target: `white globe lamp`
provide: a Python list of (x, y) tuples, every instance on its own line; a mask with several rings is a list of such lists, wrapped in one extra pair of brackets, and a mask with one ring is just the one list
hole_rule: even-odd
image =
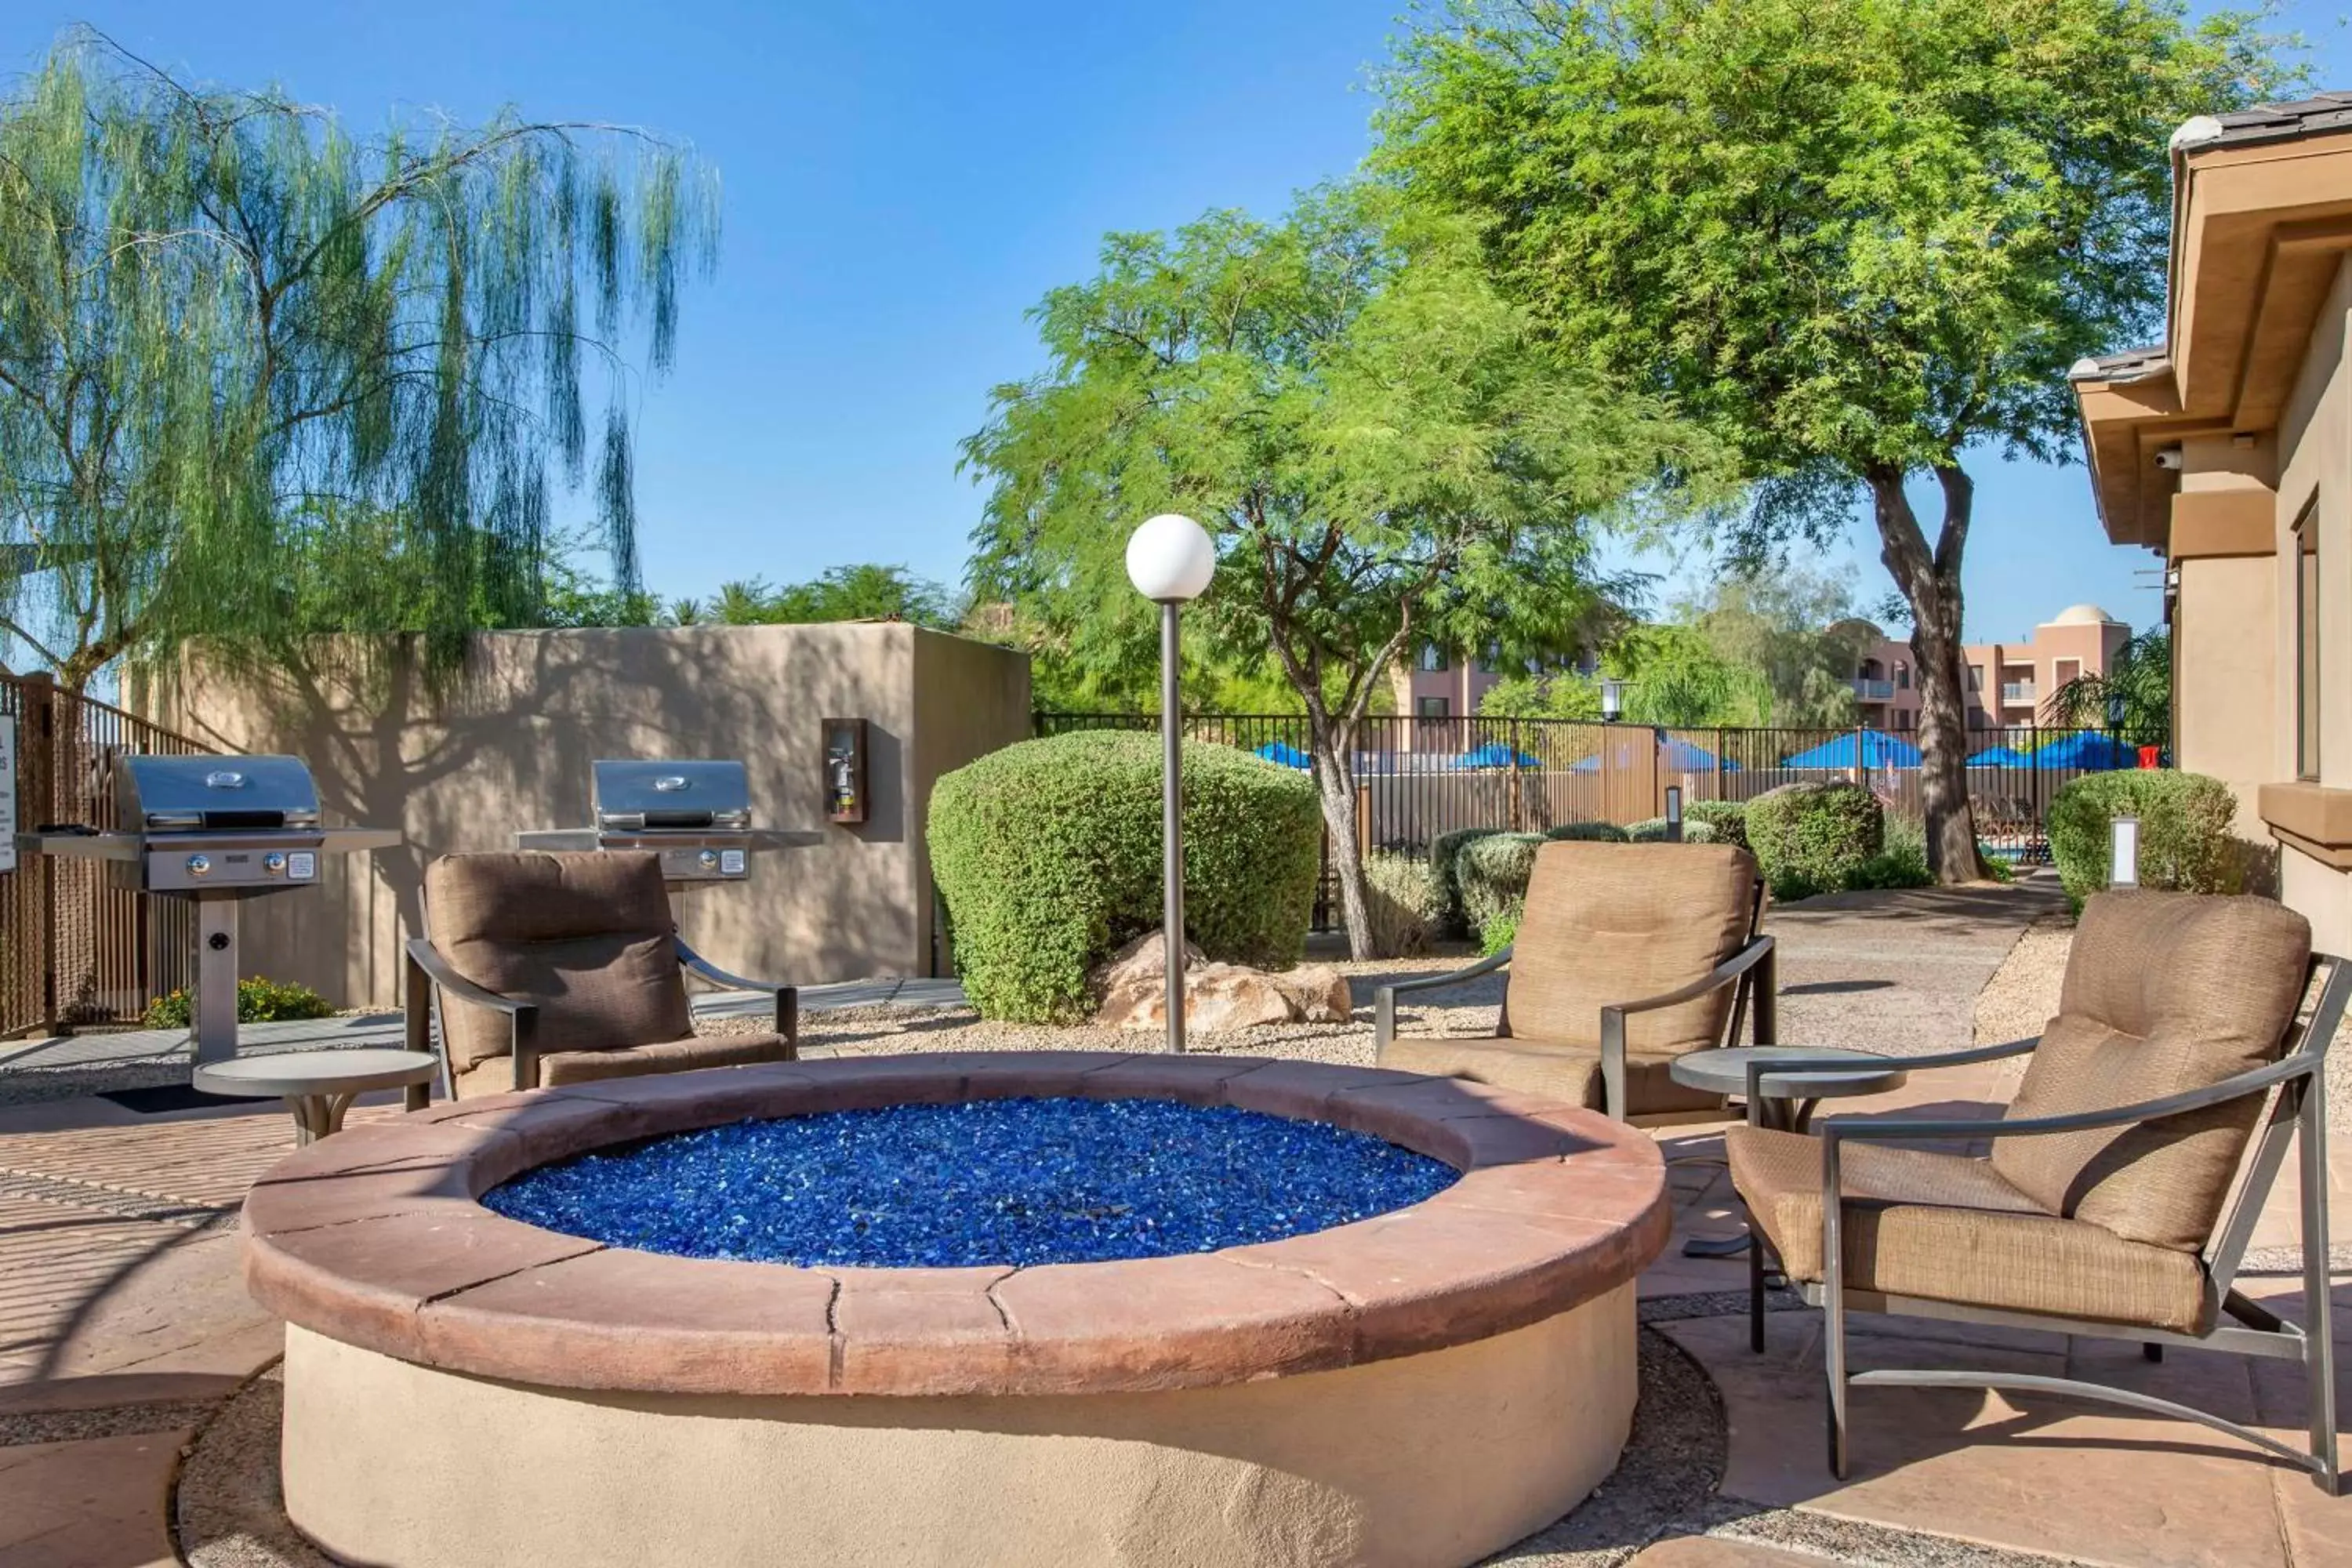
[(1208, 588), (1215, 565), (1215, 549), (1208, 533), (1197, 521), (1181, 514), (1167, 513), (1150, 518), (1132, 533), (1126, 549), (1126, 567), (1131, 583), (1141, 595), (1160, 605), (1163, 763), (1163, 924), (1165, 942), (1163, 973), (1168, 1049), (1181, 1053), (1186, 1045), (1184, 931), (1181, 847), (1181, 609)]
[(1131, 534), (1126, 552), (1126, 567), (1132, 584), (1147, 598), (1160, 604), (1183, 604), (1199, 596), (1208, 586), (1215, 566), (1214, 546), (1206, 531), (1197, 521), (1181, 514), (1165, 513), (1149, 519)]

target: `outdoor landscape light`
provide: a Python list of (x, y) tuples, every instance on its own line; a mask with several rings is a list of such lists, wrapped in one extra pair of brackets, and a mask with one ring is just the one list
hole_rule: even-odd
[(1180, 513), (1156, 515), (1139, 527), (1131, 536), (1126, 551), (1126, 567), (1132, 584), (1146, 597), (1161, 605), (1181, 604), (1197, 597), (1208, 586), (1216, 563), (1213, 543), (1202, 525)]
[(1664, 791), (1664, 808), (1665, 836), (1668, 842), (1682, 842), (1684, 836), (1683, 792), (1680, 785), (1669, 785)]
[(1204, 529), (1189, 517), (1170, 512), (1149, 519), (1130, 536), (1126, 553), (1127, 573), (1137, 590), (1161, 606), (1161, 730), (1163, 740), (1163, 870), (1164, 989), (1169, 1050), (1181, 1053), (1185, 1047), (1184, 995), (1184, 938), (1181, 813), (1181, 607), (1207, 588), (1215, 566), (1214, 545)]
[(1622, 711), (1624, 681), (1618, 679), (1604, 679), (1601, 684), (1602, 718), (1605, 722), (1616, 722)]
[(2109, 885), (2111, 889), (2131, 889), (2139, 886), (2137, 865), (2140, 822), (2136, 816), (2118, 816), (2111, 820), (2111, 865)]

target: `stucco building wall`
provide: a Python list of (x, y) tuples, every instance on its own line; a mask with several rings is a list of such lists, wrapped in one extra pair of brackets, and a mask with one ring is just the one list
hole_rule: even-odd
[[(1027, 658), (1014, 652), (897, 623), (793, 626), (643, 628), (488, 634), (478, 637), (465, 675), (438, 692), (408, 663), (387, 658), (370, 670), (246, 675), (194, 654), (158, 714), (165, 723), (229, 752), (290, 752), (311, 764), (331, 821), (400, 828), (407, 841), (396, 850), (327, 863), (319, 890), (247, 902), (243, 938), (248, 972), (309, 984), (340, 1004), (388, 1005), (399, 999), (401, 941), (419, 929), (423, 867), (440, 853), (511, 847), (517, 829), (587, 826), (591, 763), (603, 757), (741, 757), (760, 826), (823, 832), (823, 844), (758, 856), (749, 883), (696, 888), (678, 898), (682, 933), (725, 968), (800, 984), (933, 972), (933, 894), (920, 827), (934, 780), (970, 759), (1026, 736), (1031, 725)], [(848, 826), (823, 822), (820, 721), (836, 716), (867, 720), (868, 820)]]

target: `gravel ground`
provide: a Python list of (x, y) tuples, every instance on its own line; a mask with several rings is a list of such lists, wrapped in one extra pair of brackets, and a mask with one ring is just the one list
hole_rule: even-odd
[[(807, 1012), (802, 1018), (802, 1050), (808, 1057), (889, 1055), (947, 1049), (1154, 1050), (1161, 1044), (1159, 1032), (1017, 1024), (983, 1020), (969, 1006), (930, 1008), (877, 1005)], [(1349, 980), (1355, 1011), (1349, 1023), (1265, 1026), (1236, 1032), (1193, 1032), (1188, 1042), (1195, 1053), (1292, 1058), (1341, 1065), (1370, 1066), (1372, 1060), (1371, 1010), (1374, 989), (1391, 981), (1466, 966), (1475, 955), (1461, 952), (1418, 959), (1334, 963)], [(1434, 1005), (1400, 1006), (1401, 1034), (1491, 1034), (1503, 995), (1503, 976), (1490, 973), (1438, 994)], [(764, 1022), (755, 1016), (701, 1020), (697, 1028), (705, 1033), (760, 1033)]]

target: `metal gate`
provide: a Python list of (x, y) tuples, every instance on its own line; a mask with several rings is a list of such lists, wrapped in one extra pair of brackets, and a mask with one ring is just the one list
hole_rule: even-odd
[[(0, 1038), (136, 1023), (152, 998), (192, 984), (194, 961), (191, 906), (113, 887), (98, 862), (27, 856), (0, 874)], [(115, 707), (58, 689), (45, 673), (20, 678), (0, 675), (0, 725), (14, 721), (15, 816), (21, 831), (64, 824), (107, 825), (111, 821), (112, 758), (124, 753), (201, 754), (212, 749)]]

